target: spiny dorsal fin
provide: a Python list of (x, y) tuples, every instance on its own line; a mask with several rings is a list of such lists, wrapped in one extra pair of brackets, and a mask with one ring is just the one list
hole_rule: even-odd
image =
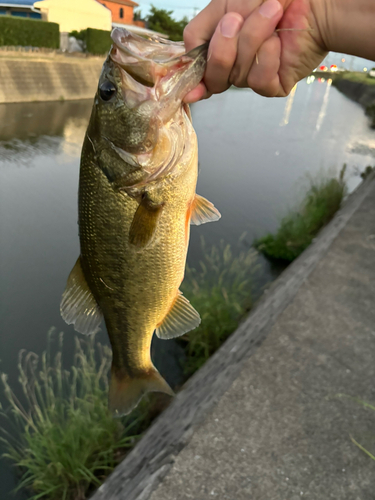
[(60, 308), (61, 316), (67, 324), (73, 324), (76, 331), (83, 334), (91, 334), (96, 333), (99, 329), (100, 324), (102, 320), (102, 313), (87, 283), (82, 270), (80, 258), (79, 257), (68, 278), (67, 285), (62, 297)]
[(213, 204), (203, 197), (199, 195), (195, 195), (192, 205), (191, 218), (191, 224), (196, 225), (200, 225), (209, 222), (217, 221), (221, 218), (221, 214), (215, 207)]
[(157, 225), (159, 219), (164, 205), (155, 203), (145, 194), (134, 216), (129, 233), (129, 242), (139, 248), (143, 248), (150, 243), (155, 233)]
[(161, 324), (156, 329), (156, 335), (162, 339), (170, 339), (178, 337), (195, 328), (200, 324), (201, 320), (198, 313), (184, 296), (179, 291), (175, 301), (175, 302)]

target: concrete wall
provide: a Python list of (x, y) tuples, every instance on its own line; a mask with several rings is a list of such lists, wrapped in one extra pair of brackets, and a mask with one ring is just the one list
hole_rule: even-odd
[(0, 103), (69, 100), (92, 99), (95, 94), (104, 58), (72, 58), (55, 56), (55, 58), (29, 57), (0, 57)]

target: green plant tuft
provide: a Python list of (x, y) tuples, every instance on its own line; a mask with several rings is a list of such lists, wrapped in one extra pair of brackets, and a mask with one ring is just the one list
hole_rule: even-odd
[(58, 49), (60, 45), (59, 25), (55, 23), (36, 20), (15, 18), (10, 16), (0, 16), (0, 46), (22, 46), (41, 47), (54, 49)]
[[(375, 405), (367, 402), (357, 397), (352, 397), (346, 394), (338, 394), (334, 397), (345, 399), (347, 399), (353, 401), (365, 408), (370, 410), (375, 411)], [(367, 448), (362, 445), (356, 440), (351, 436), (350, 435), (351, 440), (356, 446), (373, 460), (375, 461), (375, 455), (368, 450)], [(374, 435), (373, 438), (375, 437)]]
[(187, 265), (186, 274), (181, 289), (186, 296), (199, 313), (202, 321), (199, 327), (183, 336), (178, 340), (185, 349), (186, 359), (184, 368), (187, 376), (189, 376), (202, 366), (205, 362), (220, 346), (237, 327), (241, 320), (252, 307), (252, 279), (257, 269), (257, 253), (253, 248), (234, 254), (229, 244), (222, 241), (219, 246), (213, 246), (207, 250), (203, 237), (201, 241), (203, 257), (196, 269)]
[(12, 461), (23, 473), (22, 477), (17, 489), (26, 488), (33, 492), (30, 500), (45, 498), (52, 500), (80, 500), (86, 498), (86, 494), (92, 486), (99, 486), (119, 462), (127, 449), (134, 445), (146, 419), (144, 404), (136, 412), (122, 420), (114, 419), (107, 408), (108, 371), (111, 363), (111, 350), (96, 342), (93, 337), (87, 340), (75, 340), (74, 364), (70, 370), (63, 369), (62, 358), (63, 334), (58, 334), (56, 354), (52, 355), (51, 348), (55, 334), (52, 329), (48, 336), (48, 347), (39, 360), (37, 355), (21, 351), (19, 359), (19, 378), (22, 388), (25, 404), (19, 401), (10, 387), (5, 374), (1, 375), (6, 397), (11, 407), (6, 411), (1, 408), (1, 414), (9, 420), (15, 428), (17, 437), (6, 433), (2, 439), (7, 451), (4, 456)]
[(84, 43), (84, 47), (87, 52), (94, 55), (104, 55), (109, 51), (112, 44), (111, 35), (110, 31), (95, 29), (91, 28), (87, 28), (78, 32), (79, 31), (72, 31), (69, 35), (74, 37)]
[(360, 173), (361, 178), (364, 180), (365, 180), (375, 171), (375, 167), (373, 166), (368, 165), (363, 172)]
[(329, 178), (321, 180), (312, 180), (311, 185), (298, 211), (291, 213), (282, 219), (280, 227), (276, 234), (277, 235), (269, 234), (255, 241), (254, 246), (267, 257), (271, 259), (290, 262), (299, 256), (311, 243), (321, 229), (333, 218), (334, 214), (338, 211), (347, 192), (346, 183), (344, 179), (346, 165), (344, 165), (339, 178)]

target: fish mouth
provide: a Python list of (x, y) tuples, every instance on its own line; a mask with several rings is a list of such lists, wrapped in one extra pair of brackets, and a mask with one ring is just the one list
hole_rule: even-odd
[(173, 87), (177, 87), (174, 92), (175, 96), (181, 99), (201, 81), (205, 70), (208, 48), (208, 44), (201, 45), (186, 53), (183, 42), (175, 42), (156, 36), (151, 36), (146, 39), (130, 32), (123, 28), (115, 28), (112, 32), (111, 36), (113, 43), (110, 53), (110, 59), (141, 85), (151, 88), (158, 87), (159, 94), (171, 93)]
[(183, 104), (182, 100), (189, 91), (196, 87), (203, 77), (206, 65), (208, 44), (200, 46), (187, 53), (182, 42), (174, 42), (155, 36), (146, 39), (129, 32), (123, 28), (115, 28), (111, 35), (113, 42), (109, 55), (110, 66), (114, 65), (119, 72), (119, 81), (123, 102), (127, 109), (133, 110), (148, 123), (149, 135), (138, 150), (127, 151), (113, 144), (109, 145), (125, 163), (141, 168), (145, 175), (143, 179), (130, 187), (136, 190), (150, 182), (158, 180), (174, 172), (178, 165), (187, 163), (193, 156), (196, 139), (192, 125), (188, 106)]

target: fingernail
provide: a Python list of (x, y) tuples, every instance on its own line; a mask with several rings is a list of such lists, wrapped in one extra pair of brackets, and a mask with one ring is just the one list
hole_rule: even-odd
[(232, 16), (227, 15), (223, 18), (221, 22), (220, 29), (222, 36), (226, 37), (227, 38), (233, 38), (239, 33), (242, 23), (240, 19), (232, 15)]
[(259, 9), (259, 13), (264, 17), (270, 19), (272, 18), (280, 12), (281, 8), (281, 6), (278, 0), (267, 0), (266, 2), (261, 5)]

